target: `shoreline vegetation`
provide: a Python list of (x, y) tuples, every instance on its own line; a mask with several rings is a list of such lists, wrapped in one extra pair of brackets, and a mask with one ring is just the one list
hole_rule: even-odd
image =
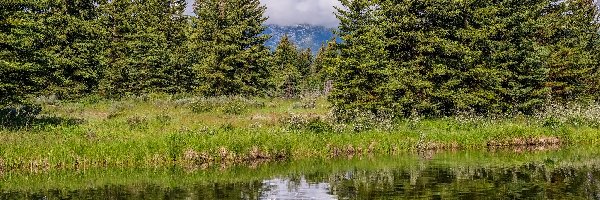
[[(478, 151), (440, 152), (434, 153), (433, 158), (410, 154), (406, 154), (400, 157), (396, 156), (346, 158), (336, 159), (312, 159), (293, 162), (278, 162), (267, 165), (247, 166), (235, 166), (223, 169), (216, 169), (188, 171), (177, 168), (136, 168), (96, 169), (73, 171), (54, 171), (46, 173), (18, 173), (8, 172), (6, 176), (0, 177), (0, 190), (7, 192), (26, 192), (33, 193), (43, 191), (52, 191), (58, 189), (68, 191), (72, 191), (111, 186), (138, 186), (151, 185), (156, 187), (175, 188), (183, 188), (201, 185), (262, 182), (267, 179), (282, 177), (296, 177), (301, 176), (314, 182), (331, 181), (330, 174), (345, 174), (349, 171), (357, 172), (353, 174), (359, 176), (367, 172), (380, 172), (389, 173), (393, 170), (400, 170), (408, 174), (406, 180), (417, 180), (422, 173), (430, 168), (447, 168), (456, 180), (465, 180), (475, 176), (481, 176), (482, 171), (493, 173), (506, 170), (511, 171), (523, 169), (537, 169), (529, 175), (537, 177), (539, 182), (547, 182), (549, 175), (557, 172), (578, 169), (597, 170), (600, 166), (600, 161), (597, 156), (599, 152), (597, 148), (589, 146), (580, 148), (568, 148), (560, 150), (531, 151), (516, 153), (512, 150), (492, 152)], [(365, 177), (362, 181), (373, 181), (373, 177), (369, 178)]]
[(31, 172), (117, 168), (158, 168), (181, 167), (188, 170), (239, 165), (256, 165), (261, 163), (286, 160), (321, 159), (392, 155), (433, 151), (514, 149), (524, 150), (567, 147), (573, 145), (595, 145), (600, 143), (600, 106), (596, 104), (569, 107), (549, 106), (544, 111), (534, 115), (479, 116), (459, 113), (453, 117), (435, 118), (413, 117), (401, 120), (366, 114), (349, 123), (338, 122), (331, 116), (328, 101), (317, 95), (307, 95), (303, 98), (294, 100), (284, 99), (229, 97), (199, 98), (155, 94), (118, 100), (91, 98), (75, 102), (63, 102), (47, 98), (38, 98), (38, 103), (44, 109), (32, 118), (24, 118), (19, 121), (1, 121), (12, 126), (4, 126), (0, 131), (0, 172), (7, 173), (12, 171)]
[(364, 0), (341, 0), (336, 15), (340, 22), (334, 37), (313, 55), (309, 49), (300, 49), (285, 35), (272, 52), (265, 45), (266, 6), (258, 0), (195, 0), (192, 16), (185, 15), (186, 1), (158, 0), (68, 1), (0, 1), (0, 132), (0, 174), (15, 171), (43, 172), (57, 170), (80, 170), (100, 168), (173, 167), (199, 169), (217, 166), (248, 165), (273, 161), (347, 157), (450, 150), (529, 149), (600, 144), (600, 17), (597, 6), (590, 0), (510, 0), (488, 1), (420, 0), (412, 1)]

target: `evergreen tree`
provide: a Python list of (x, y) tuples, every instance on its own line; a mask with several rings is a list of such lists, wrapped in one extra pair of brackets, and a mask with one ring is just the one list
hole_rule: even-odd
[[(133, 94), (138, 94), (150, 92), (172, 92), (185, 91), (187, 86), (183, 86), (179, 84), (189, 82), (192, 73), (178, 55), (184, 52), (181, 47), (186, 38), (182, 35), (185, 28), (183, 10), (185, 6), (185, 1), (163, 0), (132, 1), (128, 0), (114, 0), (100, 5), (103, 12), (102, 24), (105, 28), (106, 46), (104, 54), (103, 63), (106, 67), (101, 85), (101, 93), (110, 96), (116, 96), (128, 93)], [(184, 80), (176, 80), (180, 78)]]
[(198, 91), (208, 95), (254, 95), (263, 93), (268, 84), (269, 73), (266, 67), (268, 60), (269, 50), (263, 45), (269, 36), (261, 34), (265, 29), (263, 23), (267, 20), (263, 15), (266, 8), (257, 0), (197, 0), (195, 4), (195, 16), (192, 20), (189, 49), (193, 58), (192, 63), (200, 81)]
[(302, 77), (306, 77), (310, 75), (310, 68), (313, 61), (312, 49), (308, 48), (307, 49), (301, 50), (298, 51), (298, 69), (302, 76)]
[(94, 89), (98, 82), (97, 72), (98, 62), (96, 58), (98, 47), (95, 20), (97, 16), (96, 1), (82, 1), (55, 1), (19, 2), (8, 2), (2, 3), (1, 41), (0, 66), (2, 77), (0, 81), (0, 88), (3, 104), (14, 103), (20, 103), (28, 97), (44, 94), (58, 94), (60, 98), (89, 93)]
[(329, 97), (339, 118), (344, 119), (348, 119), (353, 117), (356, 112), (369, 112), (376, 113), (389, 111), (388, 105), (390, 100), (387, 96), (389, 93), (387, 82), (389, 75), (389, 71), (387, 65), (387, 54), (385, 50), (386, 45), (382, 25), (384, 20), (379, 8), (375, 1), (363, 0), (341, 0), (342, 8), (338, 8), (338, 12), (337, 16), (340, 21), (338, 36), (344, 41), (336, 46), (340, 54), (339, 64), (337, 62), (334, 74), (334, 86)]
[(499, 91), (501, 91), (502, 71), (490, 62), (487, 58), (496, 43), (491, 43), (490, 34), (497, 32), (497, 8), (494, 2), (486, 1), (443, 1), (423, 0), (421, 1), (388, 1), (382, 5), (388, 18), (387, 35), (388, 41), (387, 53), (389, 54), (394, 75), (389, 84), (393, 95), (395, 109), (401, 115), (410, 115), (416, 113), (432, 116), (438, 115), (451, 115), (457, 112), (466, 111), (482, 113), (489, 112), (495, 112), (501, 109)]
[(183, 14), (186, 7), (186, 0), (168, 0), (163, 2), (164, 4), (169, 6), (161, 6), (161, 8), (165, 9), (163, 19), (158, 22), (159, 23), (160, 31), (164, 33), (166, 44), (166, 48), (161, 53), (166, 54), (168, 65), (158, 68), (160, 71), (156, 72), (154, 79), (156, 80), (156, 89), (162, 92), (172, 93), (189, 92), (193, 91), (197, 85), (196, 75), (193, 70), (191, 64), (187, 59), (187, 50), (186, 45), (188, 38), (187, 31), (189, 24), (189, 18)]
[(96, 90), (99, 82), (99, 76), (101, 72), (99, 54), (102, 48), (99, 38), (101, 29), (98, 25), (97, 20), (99, 13), (97, 7), (98, 2), (95, 0), (83, 0), (73, 1), (63, 0), (54, 2), (51, 9), (51, 15), (45, 17), (44, 26), (48, 28), (48, 37), (44, 43), (49, 44), (48, 51), (48, 55), (51, 62), (47, 70), (51, 70), (49, 78), (47, 93), (55, 94), (62, 98), (79, 97), (90, 93)]
[(273, 58), (270, 70), (271, 72), (271, 82), (275, 87), (275, 96), (283, 96), (287, 98), (293, 98), (299, 93), (301, 80), (303, 76), (302, 69), (301, 57), (295, 44), (292, 43), (287, 35), (284, 35), (278, 44), (273, 54)]
[(0, 4), (0, 106), (22, 103), (28, 96), (34, 95), (43, 89), (43, 80), (39, 80), (45, 75), (42, 74), (44, 66), (48, 66), (49, 62), (43, 52), (44, 48), (43, 42), (46, 36), (44, 35), (45, 27), (40, 24), (43, 14), (47, 9), (47, 5), (41, 2), (25, 2), (3, 1)]
[(589, 0), (578, 0), (554, 2), (543, 0), (518, 1), (514, 0), (481, 1), (424, 0), (412, 1), (394, 0), (376, 1), (342, 1), (343, 8), (339, 10), (341, 44), (337, 45), (339, 59), (335, 66), (335, 85), (331, 99), (335, 108), (342, 111), (366, 109), (374, 112), (391, 111), (402, 116), (418, 113), (430, 116), (450, 115), (463, 111), (480, 113), (513, 112), (531, 113), (542, 106), (551, 96), (567, 99), (594, 93), (585, 83), (594, 83), (593, 73), (597, 71), (598, 28), (597, 11)]
[(544, 51), (548, 54), (545, 62), (549, 71), (548, 79), (545, 84), (552, 90), (551, 96), (554, 100), (565, 101), (571, 101), (575, 99), (594, 99), (599, 96), (596, 91), (592, 92), (593, 88), (599, 84), (597, 77), (594, 77), (598, 64), (598, 56), (600, 36), (600, 26), (597, 8), (593, 1), (585, 0), (570, 0), (566, 1), (554, 1), (544, 10), (544, 14), (541, 22), (542, 28), (538, 30), (536, 37), (544, 47)]
[(311, 88), (317, 88), (323, 90), (328, 90), (331, 88), (327, 88), (326, 84), (333, 79), (332, 75), (334, 70), (336, 66), (333, 64), (338, 63), (336, 59), (338, 56), (336, 49), (336, 39), (334, 38), (328, 42), (323, 44), (320, 48), (311, 66), (310, 74), (309, 79)]

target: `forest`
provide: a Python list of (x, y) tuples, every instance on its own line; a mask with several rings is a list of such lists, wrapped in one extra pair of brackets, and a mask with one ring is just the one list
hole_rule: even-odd
[(404, 151), (447, 149), (480, 149), (513, 146), (581, 144), (599, 144), (600, 122), (600, 20), (597, 5), (591, 0), (343, 0), (335, 15), (340, 21), (335, 37), (321, 47), (317, 53), (299, 47), (284, 36), (273, 51), (264, 45), (270, 35), (264, 34), (267, 8), (258, 0), (195, 0), (193, 16), (184, 14), (185, 0), (10, 0), (0, 2), (0, 170), (77, 169), (82, 167), (185, 166), (191, 165), (245, 163), (257, 160), (271, 160), (336, 157), (360, 154), (393, 154)]
[(600, 61), (598, 11), (592, 0), (555, 1), (551, 0), (498, 0), (476, 1), (472, 0), (414, 1), (384, 0), (380, 1), (344, 0), (338, 11), (340, 40), (334, 39), (323, 46), (314, 58), (310, 51), (296, 48), (287, 38), (283, 38), (275, 51), (271, 52), (263, 45), (270, 35), (263, 35), (266, 7), (257, 0), (242, 0), (198, 1), (194, 4), (194, 16), (183, 15), (186, 4), (184, 0), (121, 0), (107, 1), (85, 0), (45, 0), (41, 1), (8, 1), (2, 3), (0, 35), (1, 105), (12, 106), (25, 103), (38, 96), (54, 96), (60, 99), (75, 99), (91, 95), (112, 98), (152, 93), (180, 94), (191, 93), (203, 96), (263, 96), (293, 98), (309, 91), (323, 91), (325, 82), (330, 81), (333, 85), (329, 99), (339, 116), (352, 116), (352, 112), (388, 113), (402, 118), (415, 114), (429, 116), (449, 116), (458, 112), (491, 113), (531, 113), (549, 102), (594, 101), (599, 99)]

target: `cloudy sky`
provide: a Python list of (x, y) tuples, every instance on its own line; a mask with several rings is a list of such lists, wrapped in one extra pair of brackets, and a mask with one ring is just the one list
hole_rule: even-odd
[[(261, 0), (261, 2), (267, 6), (266, 14), (269, 17), (268, 24), (288, 25), (299, 24), (306, 24), (321, 25), (329, 27), (333, 27), (337, 25), (338, 21), (333, 14), (335, 10), (332, 6), (340, 6), (339, 2), (336, 0)], [(194, 0), (187, 0), (188, 4), (188, 9), (187, 13), (191, 13), (191, 5), (193, 5)]]

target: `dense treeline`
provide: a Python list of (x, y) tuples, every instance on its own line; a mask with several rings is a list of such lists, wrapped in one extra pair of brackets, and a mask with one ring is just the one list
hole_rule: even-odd
[(273, 53), (263, 45), (269, 36), (263, 34), (266, 8), (257, 0), (197, 0), (194, 6), (195, 16), (184, 16), (185, 0), (43, 0), (38, 1), (3, 1), (0, 6), (0, 105), (17, 105), (39, 95), (54, 95), (62, 99), (71, 99), (89, 95), (97, 95), (110, 98), (151, 93), (191, 93), (209, 96), (227, 95), (296, 97), (305, 92), (324, 89), (324, 83), (333, 80), (333, 90), (329, 97), (338, 115), (350, 117), (356, 112), (386, 113), (401, 117), (415, 114), (441, 116), (464, 112), (485, 114), (514, 112), (531, 113), (548, 102), (598, 100), (600, 96), (600, 26), (597, 9), (591, 0), (486, 0), (341, 0), (343, 7), (338, 9), (340, 43), (333, 40), (323, 46), (314, 58), (310, 50), (298, 49), (287, 37), (283, 37)]
[(599, 19), (597, 9), (592, 0), (492, 0), (488, 1), (466, 0), (382, 0), (378, 1), (360, 0), (341, 0), (344, 7), (339, 9), (338, 17), (341, 21), (338, 33), (344, 42), (338, 45), (339, 57), (335, 69), (335, 87), (330, 99), (341, 115), (351, 115), (353, 111), (387, 112), (400, 116), (408, 116), (416, 113), (431, 116), (442, 116), (464, 112), (485, 114), (513, 112), (530, 113), (549, 102), (584, 100), (597, 100), (600, 95), (598, 91), (600, 51)]
[[(199, 0), (194, 4), (195, 16), (187, 16), (183, 14), (186, 5), (184, 0), (45, 0), (41, 1), (2, 1), (0, 8), (0, 105), (15, 105), (41, 95), (54, 95), (62, 99), (70, 99), (90, 95), (97, 95), (110, 98), (158, 92), (171, 94), (187, 92), (208, 96), (227, 95), (283, 95), (294, 97), (308, 88), (299, 84), (311, 71), (312, 57), (310, 50), (304, 51), (298, 49), (286, 38), (275, 53), (263, 45), (269, 36), (263, 34), (265, 21), (264, 12), (266, 8), (257, 0)], [(283, 94), (284, 86), (293, 89), (292, 93)]]

